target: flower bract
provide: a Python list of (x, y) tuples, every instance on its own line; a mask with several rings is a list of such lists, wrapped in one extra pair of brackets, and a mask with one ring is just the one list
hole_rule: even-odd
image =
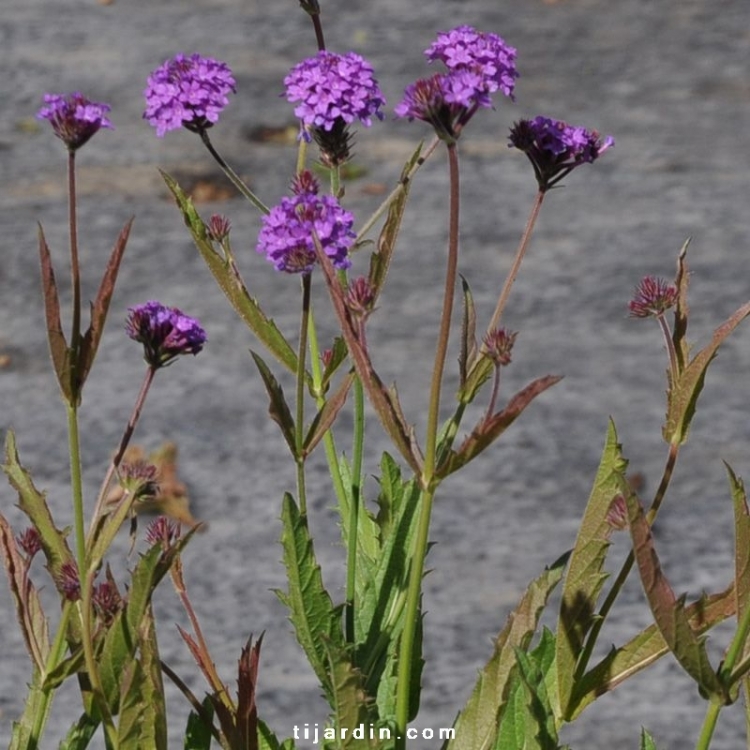
[(144, 93), (147, 105), (143, 116), (156, 128), (157, 136), (163, 137), (166, 132), (183, 127), (194, 132), (204, 131), (216, 123), (221, 112), (229, 102), (228, 94), (236, 91), (236, 83), (231, 70), (226, 63), (196, 54), (188, 56), (180, 53), (152, 72), (148, 79)]
[(82, 146), (101, 128), (115, 129), (106, 115), (111, 109), (109, 105), (92, 101), (79, 92), (74, 92), (66, 95), (52, 94), (45, 94), (43, 98), (45, 105), (37, 113), (37, 119), (46, 119), (51, 123), (54, 133), (65, 143), (69, 150), (74, 151)]
[(316, 128), (329, 132), (342, 121), (347, 125), (359, 120), (366, 128), (371, 125), (373, 116), (383, 120), (384, 114), (379, 110), (386, 103), (373, 73), (373, 68), (364, 58), (353, 52), (339, 54), (327, 51), (321, 51), (315, 56), (302, 61), (293, 68), (284, 80), (287, 100), (291, 103), (299, 102), (295, 109), (295, 114), (305, 127), (301, 136), (310, 141), (310, 136), (306, 129)]
[(341, 207), (335, 197), (329, 195), (319, 196), (317, 183), (309, 172), (303, 172), (293, 184), (293, 197), (285, 197), (264, 217), (256, 248), (259, 253), (263, 253), (277, 270), (292, 273), (310, 273), (316, 262), (315, 244), (316, 239), (337, 269), (348, 269), (351, 264), (347, 254), (356, 236), (352, 229), (354, 221), (353, 215)]
[(206, 340), (205, 332), (197, 320), (186, 315), (176, 308), (167, 307), (156, 301), (150, 301), (143, 304), (130, 308), (126, 326), (126, 332), (130, 338), (143, 344), (144, 348), (144, 358), (150, 366), (156, 368), (165, 366), (180, 355), (190, 353), (194, 355), (201, 351)]

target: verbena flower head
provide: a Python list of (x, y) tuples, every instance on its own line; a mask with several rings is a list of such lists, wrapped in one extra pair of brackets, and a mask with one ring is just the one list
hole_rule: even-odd
[(166, 550), (177, 540), (180, 538), (180, 526), (165, 516), (161, 515), (149, 524), (146, 533), (146, 540), (148, 544), (153, 545), (159, 544)]
[(76, 563), (71, 559), (62, 564), (59, 574), (57, 578), (57, 583), (66, 600), (74, 602), (80, 599), (81, 593), (80, 580)]
[(601, 154), (614, 145), (614, 140), (610, 135), (603, 139), (597, 131), (569, 125), (563, 121), (538, 116), (531, 120), (525, 119), (515, 123), (510, 133), (509, 146), (517, 148), (525, 153), (531, 162), (541, 191), (547, 190), (562, 179), (576, 167), (586, 163), (593, 163)]
[(42, 548), (42, 544), (40, 535), (36, 527), (32, 526), (16, 537), (16, 541), (18, 545), (26, 555), (29, 562)]
[(395, 108), (396, 115), (411, 120), (418, 119), (432, 124), (439, 136), (449, 142), (454, 141), (459, 131), (480, 107), (487, 108), (492, 106), (491, 95), (499, 91), (512, 99), (517, 72), (515, 66), (516, 51), (495, 34), (479, 32), (469, 26), (461, 26), (448, 32), (441, 32), (425, 53), (429, 61), (443, 61), (449, 72), (416, 81), (405, 90), (404, 98)]
[(497, 367), (506, 366), (511, 363), (511, 355), (514, 344), (517, 337), (517, 332), (511, 332), (504, 328), (496, 328), (486, 334), (483, 341), (487, 354), (493, 361)]
[(263, 225), (259, 235), (256, 250), (264, 254), (277, 270), (289, 273), (311, 273), (316, 261), (315, 238), (337, 269), (348, 269), (351, 264), (347, 254), (356, 236), (352, 229), (354, 221), (353, 215), (341, 207), (335, 197), (328, 195), (318, 196), (319, 185), (310, 172), (302, 172), (292, 185), (293, 197), (285, 197), (263, 219)]
[(634, 295), (629, 304), (630, 316), (639, 318), (660, 317), (669, 309), (677, 303), (678, 291), (676, 287), (663, 279), (652, 276), (645, 276), (635, 290)]
[(284, 79), (287, 100), (291, 103), (299, 102), (295, 109), (295, 114), (304, 125), (300, 135), (307, 140), (312, 139), (307, 129), (319, 129), (329, 133), (342, 122), (348, 125), (358, 120), (367, 128), (371, 125), (373, 116), (382, 120), (384, 116), (380, 109), (386, 102), (373, 74), (373, 68), (365, 59), (353, 52), (338, 54), (323, 50), (314, 57), (309, 58), (296, 65)]
[(115, 129), (106, 115), (111, 109), (109, 105), (91, 101), (78, 91), (66, 95), (50, 94), (45, 94), (43, 100), (45, 104), (36, 115), (38, 119), (47, 119), (51, 124), (54, 132), (66, 145), (70, 151), (75, 151), (83, 145), (101, 128)]
[(144, 92), (147, 106), (143, 116), (156, 128), (157, 136), (162, 137), (168, 131), (184, 127), (194, 132), (204, 131), (218, 121), (220, 113), (229, 102), (228, 94), (236, 91), (236, 82), (230, 69), (226, 63), (196, 54), (189, 56), (180, 53), (152, 72), (147, 81), (147, 87)]
[(194, 355), (201, 351), (206, 340), (205, 332), (197, 320), (186, 315), (176, 308), (167, 307), (156, 301), (149, 301), (144, 304), (129, 308), (129, 314), (126, 324), (126, 331), (129, 337), (143, 344), (144, 348), (144, 358), (151, 367), (158, 368), (167, 365), (179, 355), (190, 353)]
[(501, 37), (493, 33), (480, 32), (468, 25), (462, 25), (450, 31), (439, 33), (435, 41), (424, 53), (430, 62), (438, 60), (443, 62), (451, 73), (470, 72), (476, 77), (474, 85), (474, 97), (478, 106), (491, 107), (490, 94), (500, 91), (512, 99), (516, 79), (518, 75), (515, 64), (517, 52), (515, 48), (508, 46)]

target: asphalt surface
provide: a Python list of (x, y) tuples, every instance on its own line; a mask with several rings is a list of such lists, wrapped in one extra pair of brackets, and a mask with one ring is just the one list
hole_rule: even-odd
[[(530, 408), (494, 449), (442, 488), (435, 511), (426, 592), (424, 689), (418, 727), (448, 726), (467, 697), (497, 633), (529, 580), (573, 543), (611, 415), (628, 456), (653, 492), (667, 452), (660, 436), (666, 361), (656, 326), (626, 317), (631, 290), (645, 273), (671, 277), (680, 245), (691, 235), (691, 338), (705, 344), (714, 328), (749, 298), (747, 188), (750, 171), (750, 26), (745, 0), (667, 2), (579, 0), (434, 0), (423, 2), (321, 0), (329, 49), (358, 51), (371, 61), (391, 108), (409, 82), (429, 72), (421, 55), (437, 32), (465, 22), (500, 35), (518, 49), (517, 101), (477, 115), (462, 139), (461, 270), (473, 287), (481, 320), (489, 317), (536, 187), (525, 159), (505, 146), (513, 120), (542, 113), (614, 135), (617, 144), (599, 163), (576, 170), (547, 201), (505, 319), (520, 334), (502, 389), (506, 397), (532, 378), (553, 372), (566, 378)], [(294, 474), (278, 429), (268, 421), (262, 385), (247, 351), (254, 343), (208, 275), (162, 185), (157, 166), (191, 182), (217, 173), (196, 137), (184, 131), (159, 139), (141, 118), (146, 75), (179, 50), (227, 60), (238, 80), (238, 92), (212, 136), (218, 148), (269, 204), (283, 195), (297, 156), (293, 146), (249, 139), (257, 127), (295, 126), (291, 107), (279, 96), (286, 71), (314, 50), (313, 30), (295, 2), (120, 0), (106, 6), (83, 0), (3, 0), (0, 16), (0, 258), (0, 430), (15, 429), (22, 460), (48, 495), (60, 526), (70, 522), (64, 412), (49, 365), (37, 269), (36, 222), (42, 223), (64, 280), (66, 236), (63, 148), (34, 117), (44, 92), (80, 90), (111, 105), (116, 131), (100, 133), (80, 154), (80, 220), (85, 293), (92, 296), (115, 236), (130, 215), (136, 218), (104, 342), (83, 399), (82, 422), (86, 493), (91, 501), (129, 413), (144, 371), (140, 353), (120, 328), (127, 306), (155, 298), (200, 318), (210, 337), (204, 352), (159, 374), (135, 439), (148, 448), (175, 439), (194, 514), (210, 523), (185, 554), (186, 577), (221, 674), (233, 686), (237, 656), (248, 635), (266, 630), (258, 696), (261, 715), (284, 738), (298, 724), (326, 721), (318, 687), (271, 589), (284, 586), (278, 519), (282, 493), (293, 488)], [(719, 591), (731, 581), (731, 507), (722, 458), (749, 476), (750, 332), (740, 327), (711, 367), (703, 399), (660, 521), (659, 551), (677, 592)], [(409, 417), (422, 430), (439, 305), (447, 222), (446, 166), (441, 156), (425, 167), (416, 182), (391, 280), (372, 321), (370, 338), (383, 380), (396, 380)], [(641, 724), (652, 730), (659, 749), (693, 747), (705, 709), (692, 683), (669, 657), (592, 706), (562, 737), (575, 748), (635, 748)], [(367, 173), (347, 186), (346, 204), (361, 224), (427, 129), (390, 119), (357, 135), (356, 154)], [(251, 290), (291, 337), (295, 333), (298, 284), (276, 274), (254, 250), (259, 218), (241, 199), (201, 203), (202, 213), (225, 212), (233, 221), (236, 253)], [(8, 741), (11, 721), (21, 710), (29, 667), (6, 587), (0, 584), (0, 743)], [(343, 556), (321, 456), (320, 473), (312, 475), (311, 521), (326, 582), (343, 598)], [(204, 687), (172, 623), (186, 620), (167, 585), (158, 598), (162, 656), (200, 692)], [(650, 621), (635, 580), (603, 633), (602, 646), (623, 641)], [(713, 749), (732, 750), (745, 745), (742, 702), (723, 711)], [(75, 690), (61, 692), (52, 708), (50, 748), (79, 711)], [(187, 707), (170, 692), (173, 745), (178, 747)], [(708, 640), (716, 664), (732, 632), (723, 628)], [(2, 511), (20, 524), (11, 488), (0, 488)], [(374, 417), (368, 427), (374, 451), (388, 446)], [(125, 535), (112, 556), (115, 567), (127, 565)], [(628, 551), (623, 537), (614, 539), (615, 560)], [(322, 295), (317, 305), (324, 330), (329, 313)]]

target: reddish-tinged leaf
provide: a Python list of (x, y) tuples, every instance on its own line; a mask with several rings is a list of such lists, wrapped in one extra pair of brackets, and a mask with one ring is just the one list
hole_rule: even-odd
[(457, 451), (451, 451), (436, 472), (436, 476), (442, 479), (461, 468), (492, 444), (517, 418), (536, 397), (561, 380), (561, 376), (546, 376), (533, 381), (513, 396), (502, 411), (480, 422), (465, 440)]
[(0, 514), (0, 551), (7, 573), (11, 593), (14, 600), (18, 620), (30, 657), (40, 673), (44, 675), (50, 648), (49, 639), (48, 624), (43, 612), (37, 591), (27, 573), (26, 564), (19, 553), (10, 525), (2, 514)]
[(686, 610), (683, 597), (678, 599), (662, 571), (650, 528), (640, 503), (634, 495), (628, 493), (626, 497), (630, 527), (635, 556), (644, 590), (657, 626), (670, 650), (683, 668), (697, 683), (703, 695), (716, 697), (723, 702), (727, 700), (726, 692), (710, 663), (704, 641), (698, 637), (692, 628)]
[(73, 398), (71, 354), (61, 324), (59, 299), (50, 252), (41, 225), (39, 225), (39, 248), (47, 334), (54, 369), (62, 392), (66, 400), (70, 402)]
[[(622, 646), (612, 650), (604, 659), (587, 673), (576, 687), (576, 692), (569, 721), (575, 720), (581, 712), (601, 695), (612, 690), (630, 677), (641, 671), (669, 652), (669, 648), (656, 625), (651, 625)], [(733, 585), (721, 593), (703, 597), (684, 608), (691, 627), (698, 637), (735, 614), (735, 605), (734, 586)]]
[(359, 338), (357, 325), (352, 319), (344, 299), (344, 292), (338, 280), (333, 264), (323, 250), (319, 241), (315, 237), (315, 246), (318, 262), (322, 269), (331, 299), (340, 324), (343, 335), (358, 374), (374, 408), (378, 414), (382, 423), (393, 442), (414, 472), (420, 476), (422, 460), (413, 429), (406, 422), (395, 389), (387, 389), (375, 371), (367, 351)]
[(459, 358), (460, 389), (463, 390), (466, 384), (469, 370), (476, 356), (476, 312), (472, 294), (469, 285), (465, 278), (461, 276), (463, 295), (463, 315), (461, 333), (461, 347)]
[(256, 701), (256, 691), (258, 668), (263, 635), (262, 634), (256, 643), (252, 645), (252, 635), (248, 640), (247, 644), (242, 650), (238, 670), (238, 694), (236, 720), (236, 747), (251, 750), (258, 750), (258, 721)]
[(95, 300), (91, 307), (91, 322), (81, 341), (78, 381), (78, 388), (82, 387), (91, 368), (100, 342), (120, 266), (134, 218), (131, 218), (125, 225), (117, 238)]
[(251, 350), (251, 354), (261, 375), (270, 400), (269, 409), (269, 414), (273, 421), (278, 424), (294, 458), (298, 458), (298, 449), (296, 443), (294, 419), (288, 406), (281, 386), (264, 361), (258, 354)]
[(339, 386), (332, 396), (326, 400), (323, 406), (316, 415), (305, 438), (302, 452), (304, 456), (310, 455), (314, 449), (333, 423), (346, 401), (349, 390), (354, 379), (354, 372), (349, 372), (343, 379)]
[(677, 357), (678, 369), (681, 373), (687, 364), (689, 355), (689, 347), (686, 337), (689, 311), (687, 297), (689, 282), (689, 273), (686, 258), (687, 249), (690, 243), (689, 237), (682, 247), (678, 257), (675, 284), (678, 291), (677, 301), (674, 312), (674, 319), (673, 340)]

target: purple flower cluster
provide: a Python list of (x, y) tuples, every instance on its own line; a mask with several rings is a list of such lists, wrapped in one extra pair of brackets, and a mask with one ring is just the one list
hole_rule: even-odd
[(293, 197), (285, 197), (263, 219), (263, 226), (259, 234), (256, 250), (264, 254), (277, 270), (289, 273), (311, 273), (316, 261), (315, 244), (316, 239), (337, 269), (348, 269), (351, 264), (347, 254), (356, 236), (352, 229), (354, 221), (353, 215), (341, 207), (333, 196), (318, 196), (319, 184), (309, 172), (303, 172), (292, 185)]
[(435, 41), (424, 53), (430, 62), (437, 60), (442, 61), (452, 73), (465, 75), (467, 92), (469, 87), (474, 91), (468, 99), (466, 106), (474, 102), (483, 107), (491, 107), (490, 94), (500, 91), (512, 99), (516, 79), (519, 75), (515, 66), (517, 52), (515, 48), (508, 46), (501, 37), (493, 33), (479, 32), (469, 25), (462, 25), (448, 32), (440, 32)]
[[(358, 54), (351, 52), (342, 55), (323, 50), (314, 57), (307, 59), (296, 65), (284, 79), (287, 100), (291, 103), (300, 102), (295, 109), (295, 114), (306, 128), (317, 128), (329, 132), (341, 121), (348, 125), (358, 119), (366, 128), (371, 125), (373, 116), (382, 120), (384, 116), (380, 109), (386, 102), (373, 75), (373, 67)], [(310, 141), (310, 136), (303, 127), (301, 136)]]
[(148, 79), (144, 93), (147, 105), (144, 116), (156, 129), (157, 136), (162, 137), (168, 131), (184, 127), (194, 132), (201, 132), (216, 123), (222, 110), (228, 103), (228, 94), (236, 91), (236, 83), (230, 68), (224, 62), (194, 54), (188, 57), (180, 53), (152, 72)]
[(403, 100), (395, 107), (396, 116), (417, 119), (431, 123), (439, 136), (448, 141), (455, 140), (459, 129), (465, 125), (479, 107), (487, 108), (492, 106), (491, 95), (499, 91), (512, 99), (517, 73), (515, 66), (516, 50), (508, 45), (497, 34), (479, 32), (465, 24), (448, 32), (441, 32), (425, 53), (429, 61), (442, 61), (449, 70), (445, 73), (418, 80), (406, 88)]
[(74, 151), (82, 146), (101, 128), (115, 129), (106, 115), (110, 110), (110, 105), (91, 101), (78, 91), (66, 95), (45, 94), (43, 98), (45, 106), (40, 109), (36, 115), (38, 119), (47, 119), (51, 124), (54, 132), (66, 145), (70, 151)]
[(129, 308), (129, 314), (126, 324), (126, 332), (130, 338), (143, 344), (145, 361), (153, 368), (163, 367), (180, 355), (189, 353), (196, 354), (201, 351), (206, 340), (205, 332), (197, 320), (182, 313), (179, 309), (167, 307), (156, 301), (149, 301), (144, 304)]
[(581, 164), (594, 162), (601, 154), (614, 145), (614, 139), (610, 136), (602, 139), (597, 131), (569, 125), (562, 121), (539, 116), (531, 120), (521, 120), (515, 124), (510, 133), (509, 145), (526, 153), (533, 166), (541, 190), (547, 190)]

